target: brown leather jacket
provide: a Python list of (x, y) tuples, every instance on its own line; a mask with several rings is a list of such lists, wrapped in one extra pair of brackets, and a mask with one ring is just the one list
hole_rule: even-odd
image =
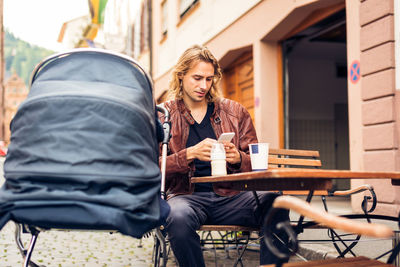
[[(190, 114), (190, 110), (186, 107), (182, 100), (173, 100), (164, 103), (165, 107), (169, 110), (170, 114), (171, 128), (171, 136), (166, 164), (166, 186), (168, 198), (180, 194), (191, 194), (194, 190), (194, 186), (190, 184), (190, 178), (194, 173), (195, 166), (193, 161), (188, 164), (186, 157), (186, 144), (189, 133), (190, 125), (194, 123), (194, 120)], [(248, 111), (240, 104), (234, 101), (228, 99), (220, 98), (215, 103), (214, 111), (211, 117), (211, 123), (217, 138), (224, 132), (235, 132), (235, 135), (231, 142), (238, 148), (241, 156), (241, 163), (233, 165), (228, 163), (228, 173), (234, 173), (247, 171), (251, 171), (251, 166), (249, 152), (249, 144), (258, 142), (255, 129)], [(215, 192), (220, 195), (227, 196), (235, 195), (239, 191), (232, 190), (229, 182), (213, 186)], [(160, 118), (161, 122), (164, 122), (164, 117), (161, 113)]]

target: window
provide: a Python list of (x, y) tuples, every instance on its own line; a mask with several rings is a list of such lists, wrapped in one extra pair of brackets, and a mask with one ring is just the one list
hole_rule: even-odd
[(195, 4), (199, 2), (199, 0), (180, 0), (180, 4), (179, 9), (180, 18), (182, 18), (189, 10), (195, 6)]
[(168, 27), (167, 19), (168, 15), (167, 8), (167, 1), (163, 1), (161, 4), (161, 13), (162, 11), (161, 20), (161, 29), (162, 35), (163, 37), (167, 35)]

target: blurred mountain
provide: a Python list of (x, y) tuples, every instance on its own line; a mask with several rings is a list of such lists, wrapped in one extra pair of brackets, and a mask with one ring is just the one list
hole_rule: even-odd
[(16, 37), (6, 29), (5, 30), (4, 55), (5, 61), (5, 72), (6, 74), (5, 79), (7, 79), (7, 73), (9, 76), (15, 71), (24, 81), (27, 86), (28, 86), (29, 81), (31, 73), (36, 65), (44, 58), (54, 53), (53, 51), (31, 44)]

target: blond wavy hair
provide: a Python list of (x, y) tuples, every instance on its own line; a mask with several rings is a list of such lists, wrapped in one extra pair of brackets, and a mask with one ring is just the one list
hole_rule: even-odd
[(176, 99), (183, 99), (183, 90), (180, 77), (184, 76), (194, 65), (200, 61), (206, 62), (212, 64), (214, 68), (214, 76), (212, 84), (210, 89), (206, 96), (206, 100), (209, 102), (214, 102), (220, 95), (218, 84), (222, 77), (221, 69), (217, 60), (212, 54), (208, 48), (203, 46), (195, 45), (186, 50), (179, 59), (172, 72), (172, 78), (169, 85), (169, 98)]

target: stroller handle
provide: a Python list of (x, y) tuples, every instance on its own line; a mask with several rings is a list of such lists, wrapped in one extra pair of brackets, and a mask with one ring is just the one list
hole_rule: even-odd
[(157, 105), (156, 107), (157, 111), (158, 111), (164, 114), (165, 118), (164, 117), (163, 129), (164, 137), (162, 143), (163, 144), (168, 144), (170, 137), (170, 120), (169, 122), (170, 116), (169, 111), (162, 105)]
[(166, 160), (168, 147), (168, 143), (170, 138), (170, 131), (171, 127), (169, 119), (170, 119), (170, 115), (168, 110), (162, 105), (156, 105), (157, 111), (158, 111), (164, 114), (165, 118), (163, 123), (163, 127), (164, 137), (162, 143), (162, 147), (161, 168), (161, 197), (166, 200), (165, 184), (166, 176)]
[(47, 64), (52, 61), (72, 54), (85, 53), (98, 53), (107, 54), (113, 56), (118, 57), (129, 62), (137, 67), (145, 76), (148, 81), (151, 89), (153, 88), (153, 84), (152, 80), (147, 72), (141, 67), (139, 63), (132, 58), (126, 55), (119, 53), (103, 49), (97, 48), (77, 48), (58, 53), (51, 55), (45, 58), (36, 65), (31, 75), (29, 84), (29, 88), (31, 88), (32, 84), (36, 78), (37, 75), (43, 67)]

